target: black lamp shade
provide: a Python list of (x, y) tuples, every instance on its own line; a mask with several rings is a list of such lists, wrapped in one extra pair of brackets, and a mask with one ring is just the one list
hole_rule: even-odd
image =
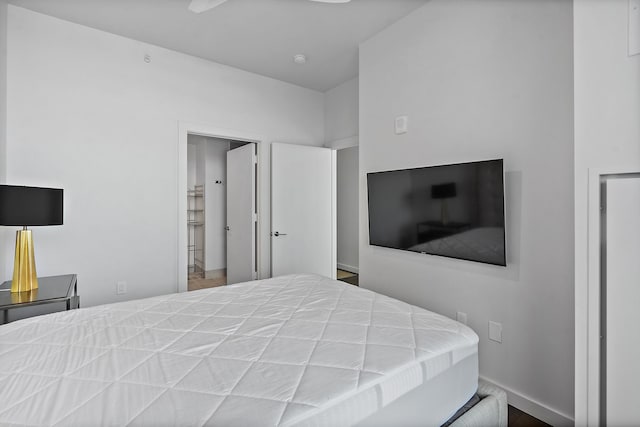
[(63, 189), (0, 185), (0, 225), (7, 226), (38, 226), (59, 225), (63, 225)]
[(431, 197), (434, 199), (439, 199), (456, 197), (457, 193), (456, 188), (456, 182), (450, 182), (452, 183), (447, 183), (435, 185), (432, 185), (431, 190)]

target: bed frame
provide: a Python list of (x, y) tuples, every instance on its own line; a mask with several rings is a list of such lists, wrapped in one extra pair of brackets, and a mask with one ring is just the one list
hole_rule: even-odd
[(477, 393), (481, 399), (478, 403), (452, 423), (449, 427), (487, 427), (492, 426), (503, 427), (507, 427), (508, 421), (508, 415), (507, 396), (505, 391), (484, 381), (480, 380)]

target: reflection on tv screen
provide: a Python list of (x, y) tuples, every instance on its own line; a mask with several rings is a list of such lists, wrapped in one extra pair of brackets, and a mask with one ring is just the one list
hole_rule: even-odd
[(504, 183), (503, 159), (493, 160), (372, 173), (367, 174), (369, 222), (369, 240), (372, 245), (506, 266), (505, 245)]

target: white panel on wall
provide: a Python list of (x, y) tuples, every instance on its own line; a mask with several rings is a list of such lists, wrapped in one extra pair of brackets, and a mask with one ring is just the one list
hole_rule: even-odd
[(637, 403), (637, 387), (640, 382), (640, 313), (637, 306), (640, 301), (640, 226), (640, 175), (634, 178), (611, 178), (606, 181), (606, 231), (604, 235), (606, 252), (606, 409), (606, 425), (617, 426), (640, 425), (640, 407)]

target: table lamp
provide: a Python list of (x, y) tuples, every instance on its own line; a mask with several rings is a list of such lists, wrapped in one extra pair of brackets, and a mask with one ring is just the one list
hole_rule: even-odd
[(441, 210), (441, 224), (447, 225), (449, 220), (448, 207), (447, 203), (447, 199), (456, 197), (457, 195), (456, 182), (451, 182), (449, 183), (439, 184), (431, 186), (431, 199), (442, 199)]
[(38, 284), (35, 264), (33, 240), (31, 230), (26, 229), (29, 226), (63, 225), (63, 189), (0, 185), (0, 225), (7, 226), (22, 226), (22, 230), (17, 231), (16, 238), (14, 268), (11, 292), (21, 292), (30, 291), (38, 288)]

